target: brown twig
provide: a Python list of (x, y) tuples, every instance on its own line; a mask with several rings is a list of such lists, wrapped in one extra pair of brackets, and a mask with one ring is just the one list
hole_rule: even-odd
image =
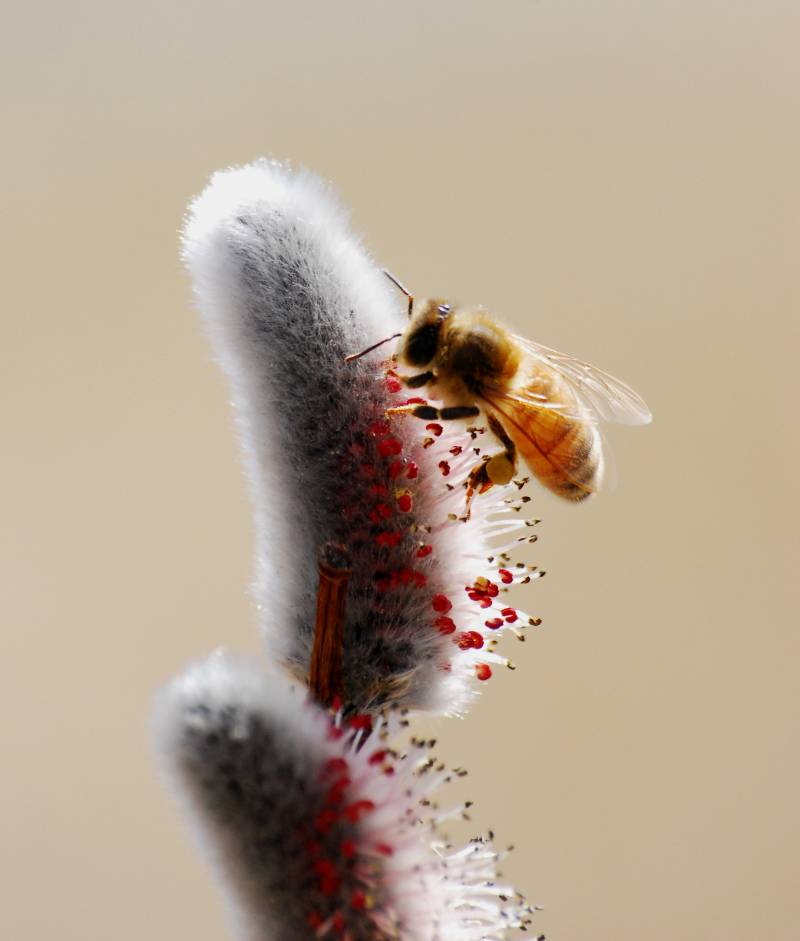
[(318, 560), (319, 578), (314, 640), (309, 673), (309, 688), (313, 697), (323, 706), (329, 706), (342, 691), (342, 668), (343, 634), (347, 588), (351, 572), (347, 550), (339, 545), (328, 543), (320, 551)]

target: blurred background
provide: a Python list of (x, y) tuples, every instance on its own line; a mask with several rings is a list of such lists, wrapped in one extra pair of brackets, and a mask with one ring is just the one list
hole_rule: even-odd
[(148, 727), (153, 694), (173, 673), (217, 646), (260, 651), (249, 582), (252, 534), (247, 494), (223, 381), (198, 323), (176, 241), (184, 208), (214, 169), (268, 154), (310, 167), (333, 181), (371, 251), (415, 290), (484, 303), (522, 333), (600, 364), (632, 383), (655, 411), (651, 428), (611, 430), (618, 489), (577, 509), (537, 496), (541, 526), (534, 561), (549, 572), (523, 599), (545, 621), (525, 646), (504, 642), (519, 669), (495, 677), (467, 721), (431, 722), (445, 759), (469, 767), (474, 827), (517, 845), (504, 873), (544, 909), (536, 925), (551, 941), (796, 938), (800, 843), (797, 424), (800, 8), (794, 0), (457, 2), (219, 3), (46, 1), (7, 9), (1, 43), (3, 267), (0, 710), (3, 742), (0, 937), (41, 941), (228, 938), (220, 897), (158, 775)]

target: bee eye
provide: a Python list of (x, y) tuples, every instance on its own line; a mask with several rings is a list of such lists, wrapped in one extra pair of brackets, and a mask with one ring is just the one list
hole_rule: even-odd
[(435, 357), (438, 344), (439, 325), (425, 324), (414, 331), (407, 339), (403, 353), (403, 357), (411, 366), (425, 366)]

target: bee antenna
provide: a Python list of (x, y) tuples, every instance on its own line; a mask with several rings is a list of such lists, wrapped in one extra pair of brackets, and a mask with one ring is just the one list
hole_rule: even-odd
[(356, 360), (360, 358), (388, 342), (403, 335), (400, 333), (396, 333), (391, 336), (384, 339), (370, 346), (358, 353), (349, 355), (345, 357), (344, 362), (348, 363)]
[(384, 274), (408, 299), (408, 316), (411, 317), (413, 305), (414, 297), (394, 275), (386, 269), (382, 269)]

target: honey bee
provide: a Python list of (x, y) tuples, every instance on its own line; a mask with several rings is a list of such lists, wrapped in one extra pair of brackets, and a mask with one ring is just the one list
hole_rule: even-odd
[[(597, 423), (605, 421), (634, 425), (650, 423), (652, 415), (643, 400), (629, 386), (594, 366), (510, 332), (481, 308), (455, 307), (441, 299), (416, 300), (391, 273), (384, 272), (407, 297), (409, 324), (404, 331), (380, 343), (400, 337), (395, 357), (413, 373), (399, 378), (411, 389), (425, 388), (445, 404), (441, 409), (427, 404), (412, 404), (389, 409), (387, 414), (408, 414), (426, 421), (468, 419), (485, 412), (488, 426), (502, 447), (496, 454), (485, 455), (469, 475), (467, 482), (467, 517), (473, 495), (513, 480), (520, 456), (540, 484), (562, 498), (578, 503), (600, 488), (604, 469), (603, 443)], [(355, 359), (381, 344), (347, 358)]]

